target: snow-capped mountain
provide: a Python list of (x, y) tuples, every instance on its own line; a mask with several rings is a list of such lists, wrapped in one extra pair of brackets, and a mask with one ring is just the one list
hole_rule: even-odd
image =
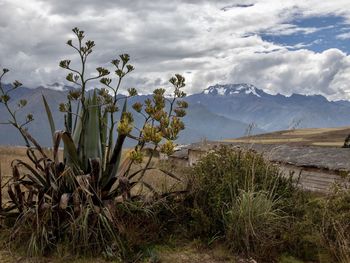
[[(321, 95), (306, 96), (299, 94), (294, 94), (288, 97), (280, 94), (271, 95), (250, 84), (241, 83), (241, 84), (214, 85), (209, 87), (202, 92), (188, 96), (186, 100), (189, 104), (188, 113), (184, 120), (186, 128), (179, 139), (179, 143), (189, 143), (205, 138), (212, 140), (218, 140), (243, 136), (249, 129), (250, 124), (256, 124), (252, 134), (260, 133), (267, 131), (285, 130), (291, 127), (295, 128), (322, 127), (350, 126), (350, 101), (331, 102)], [(18, 116), (25, 116), (25, 113), (33, 113), (35, 121), (29, 126), (29, 131), (46, 146), (50, 145), (51, 137), (46, 115), (42, 101), (42, 93), (46, 97), (50, 105), (57, 129), (63, 128), (63, 115), (58, 110), (58, 104), (65, 101), (70, 87), (55, 83), (46, 87), (32, 89), (21, 87), (10, 94), (15, 99), (11, 106), (16, 107), (17, 100), (26, 99), (28, 104), (24, 111), (19, 111)], [(0, 129), (0, 144), (19, 145), (23, 143), (17, 133), (8, 125), (2, 125)], [(142, 102), (151, 95), (141, 95), (131, 98), (130, 105), (137, 101)], [(0, 122), (6, 121), (7, 115), (5, 108), (0, 103)], [(138, 128), (141, 122), (135, 115), (135, 124)]]
[(327, 127), (346, 126), (350, 125), (350, 103), (329, 101), (324, 97), (320, 95), (311, 95), (293, 94), (290, 96), (285, 96), (280, 94), (274, 95), (268, 94), (252, 85), (248, 84), (229, 84), (227, 85), (215, 85), (205, 89), (202, 93), (190, 95), (187, 99), (190, 105), (195, 103), (203, 106), (213, 113), (232, 119), (241, 121), (245, 123), (254, 123), (260, 128), (266, 131), (274, 131), (287, 129), (297, 123), (299, 128), (308, 128)]
[(203, 94), (226, 96), (233, 95), (233, 96), (238, 95), (250, 95), (248, 94), (254, 95), (261, 98), (261, 94), (264, 93), (262, 90), (257, 89), (254, 85), (242, 83), (238, 84), (228, 84), (222, 85), (216, 84), (218, 85), (208, 87), (208, 88), (203, 91)]
[[(70, 86), (67, 86), (67, 85), (60, 83), (56, 82), (52, 84), (48, 84), (47, 87), (47, 88), (60, 91), (68, 91), (74, 89)], [(46, 87), (41, 87), (44, 88)]]

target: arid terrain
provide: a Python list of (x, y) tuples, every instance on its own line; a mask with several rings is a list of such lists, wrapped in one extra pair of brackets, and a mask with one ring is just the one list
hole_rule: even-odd
[(314, 128), (302, 129), (286, 130), (263, 134), (251, 136), (243, 137), (236, 139), (230, 139), (224, 141), (235, 142), (255, 143), (262, 144), (284, 144), (300, 146), (314, 146), (337, 147), (341, 147), (344, 143), (346, 136), (350, 134), (350, 127), (339, 127), (335, 128)]

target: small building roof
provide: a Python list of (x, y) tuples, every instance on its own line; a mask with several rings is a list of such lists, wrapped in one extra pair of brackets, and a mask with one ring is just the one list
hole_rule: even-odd
[(188, 148), (181, 148), (183, 149), (174, 152), (170, 157), (170, 158), (183, 159), (188, 159)]
[(321, 169), (325, 169), (337, 171), (350, 171), (350, 149), (344, 148), (328, 147), (306, 146), (292, 146), (288, 145), (266, 144), (231, 143), (227, 142), (219, 142), (210, 141), (203, 143), (195, 143), (188, 146), (189, 150), (202, 151), (207, 151), (221, 145), (227, 145), (247, 149), (251, 149), (263, 154), (270, 161), (305, 167), (312, 167)]

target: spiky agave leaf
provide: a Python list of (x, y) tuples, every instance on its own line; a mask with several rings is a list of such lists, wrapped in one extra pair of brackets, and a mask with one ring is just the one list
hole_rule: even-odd
[(68, 106), (67, 121), (66, 119), (67, 124), (65, 125), (68, 127), (66, 127), (69, 132), (72, 132), (73, 119), (72, 116), (72, 105), (71, 100), (68, 100)]
[(92, 98), (87, 101), (87, 107), (86, 111), (87, 115), (84, 121), (83, 139), (83, 158), (82, 160), (85, 167), (87, 168), (89, 159), (102, 159), (101, 141), (100, 126), (100, 114), (99, 107), (97, 99), (96, 91), (94, 91)]
[(72, 133), (72, 138), (76, 146), (80, 145), (79, 144), (82, 130), (82, 125), (83, 114), (84, 116), (83, 108), (80, 108), (78, 103), (78, 109), (77, 114), (74, 125), (73, 129), (71, 133)]
[(108, 124), (108, 118), (107, 111), (104, 112), (102, 116), (101, 108), (100, 106), (99, 110), (100, 122), (100, 137), (101, 143), (102, 161), (102, 168), (106, 167), (105, 166), (106, 158), (107, 146), (107, 142)]
[(57, 132), (55, 132), (54, 137), (53, 152), (53, 156), (55, 164), (58, 165), (59, 163), (59, 147), (62, 137), (63, 132), (61, 131)]
[(74, 170), (78, 170), (81, 169), (81, 162), (78, 154), (77, 149), (74, 142), (72, 137), (71, 137), (70, 133), (66, 132), (63, 132), (62, 135), (62, 139), (64, 143), (65, 152), (66, 156), (65, 155), (66, 160), (65, 161), (67, 165), (72, 166)]
[(42, 95), (42, 97), (44, 104), (48, 119), (51, 131), (52, 139), (54, 145), (55, 139), (55, 134), (56, 128), (55, 130), (55, 125), (52, 114), (51, 110), (44, 95)]
[[(103, 175), (102, 182), (102, 188), (105, 192), (110, 190), (117, 179), (117, 174), (121, 158), (123, 146), (125, 140), (127, 136), (126, 134), (118, 134), (117, 140), (114, 147), (112, 154), (112, 155), (106, 166), (106, 169)], [(123, 115), (126, 111), (127, 107), (127, 100), (125, 99), (122, 112), (121, 114), (120, 121), (122, 120)]]

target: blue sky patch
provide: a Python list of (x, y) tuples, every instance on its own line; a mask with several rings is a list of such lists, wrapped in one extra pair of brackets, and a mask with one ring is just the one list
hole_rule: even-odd
[(321, 52), (330, 48), (337, 48), (347, 53), (350, 53), (350, 25), (346, 23), (344, 18), (339, 16), (319, 16), (317, 17), (298, 17), (293, 20), (282, 24), (283, 28), (278, 30), (273, 29), (267, 32), (260, 34), (264, 40), (289, 47), (289, 49), (299, 49), (304, 48), (312, 50), (316, 52)]

